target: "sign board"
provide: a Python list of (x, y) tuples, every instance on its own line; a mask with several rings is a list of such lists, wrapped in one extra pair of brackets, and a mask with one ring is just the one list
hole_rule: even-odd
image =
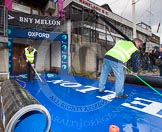
[(13, 28), (9, 28), (8, 31), (8, 42), (7, 46), (8, 44), (9, 54), (9, 71), (12, 75), (12, 69), (13, 53), (13, 49), (12, 51), (13, 45), (13, 38), (26, 38), (42, 40), (49, 40), (60, 41), (61, 43), (61, 47), (60, 45), (61, 49), (60, 48), (61, 52), (61, 62), (60, 73), (63, 74), (68, 74), (68, 35), (63, 33), (47, 32), (35, 30), (28, 30)]
[(43, 16), (36, 15), (23, 13), (21, 12), (17, 12), (9, 11), (8, 14), (8, 22), (9, 26), (14, 26), (24, 28), (36, 29), (41, 30), (49, 30), (51, 31), (62, 25), (62, 22), (60, 18), (59, 17)]

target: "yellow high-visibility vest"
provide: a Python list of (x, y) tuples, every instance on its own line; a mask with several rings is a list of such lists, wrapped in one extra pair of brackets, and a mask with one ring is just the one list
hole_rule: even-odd
[(121, 40), (117, 42), (113, 48), (108, 51), (105, 55), (107, 55), (112, 56), (112, 57), (117, 59), (118, 60), (122, 61), (124, 63), (128, 61), (131, 57), (131, 56), (134, 52), (138, 50), (134, 44), (132, 43), (134, 42), (129, 41), (125, 41)]
[(31, 63), (35, 62), (34, 61), (34, 53), (38, 50), (34, 49), (32, 50), (34, 51), (29, 52), (28, 48), (25, 48), (25, 53), (26, 57), (29, 61)]

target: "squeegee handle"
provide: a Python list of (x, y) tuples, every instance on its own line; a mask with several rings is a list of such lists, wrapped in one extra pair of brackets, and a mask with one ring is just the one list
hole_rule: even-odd
[(31, 66), (38, 77), (41, 82), (43, 82), (41, 78), (33, 66)]

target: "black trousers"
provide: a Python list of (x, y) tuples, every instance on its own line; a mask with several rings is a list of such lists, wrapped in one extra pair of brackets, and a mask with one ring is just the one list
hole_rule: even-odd
[(26, 69), (28, 81), (33, 81), (35, 76), (35, 73), (29, 61), (26, 65)]
[(160, 76), (162, 76), (162, 65), (159, 66)]

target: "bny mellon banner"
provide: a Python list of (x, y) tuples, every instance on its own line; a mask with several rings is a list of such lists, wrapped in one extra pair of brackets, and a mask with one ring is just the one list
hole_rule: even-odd
[(59, 31), (60, 27), (62, 24), (62, 22), (60, 18), (59, 17), (43, 16), (28, 14), (20, 12), (16, 12), (10, 11), (8, 13), (8, 22), (9, 26), (20, 27), (18, 28), (33, 29), (40, 30), (55, 31)]

